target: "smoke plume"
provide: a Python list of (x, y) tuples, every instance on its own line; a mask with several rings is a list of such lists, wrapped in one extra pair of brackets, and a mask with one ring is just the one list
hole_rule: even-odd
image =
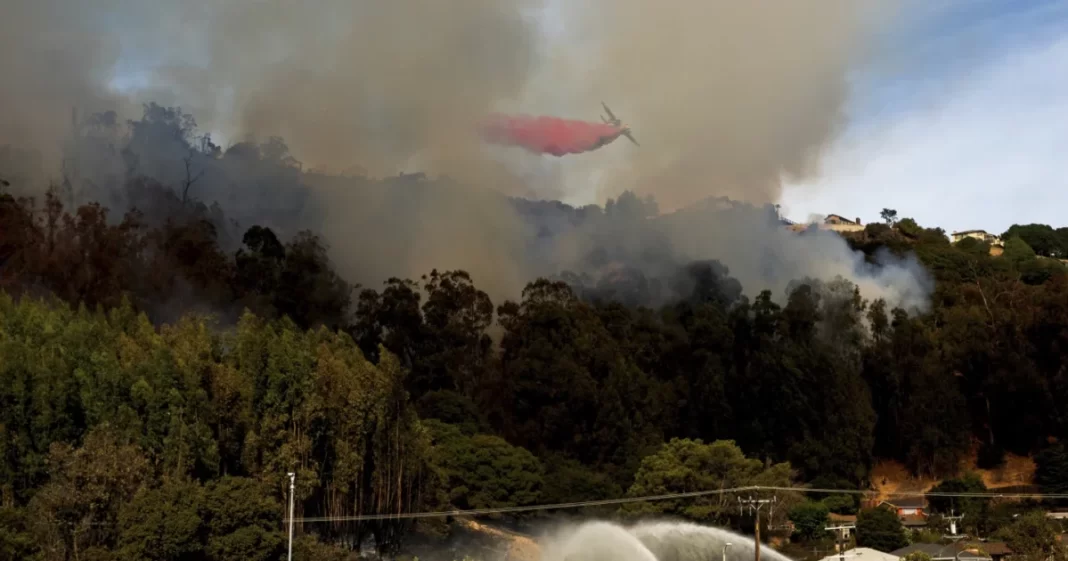
[[(217, 201), (243, 228), (258, 222), (289, 233), (304, 227), (324, 233), (340, 272), (353, 281), (375, 286), (388, 276), (415, 277), (433, 268), (465, 268), (496, 298), (513, 297), (532, 276), (570, 271), (600, 275), (615, 266), (663, 269), (688, 259), (721, 259), (751, 292), (763, 286), (783, 287), (799, 272), (844, 273), (875, 297), (890, 295), (892, 304), (910, 300), (923, 286), (909, 264), (891, 263), (876, 271), (866, 270), (841, 240), (818, 236), (787, 238), (776, 224), (667, 217), (652, 228), (602, 216), (600, 210), (559, 209), (555, 216), (511, 202), (501, 194), (536, 198), (597, 192), (600, 200), (627, 190), (653, 195), (663, 212), (684, 208), (709, 197), (725, 195), (758, 204), (777, 201), (782, 177), (817, 174), (819, 155), (840, 126), (851, 64), (868, 47), (875, 23), (889, 19), (880, 0), (825, 0), (772, 6), (716, 0), (680, 0), (653, 7), (639, 0), (605, 0), (547, 4), (541, 0), (507, 0), (358, 2), (330, 0), (305, 6), (279, 0), (192, 0), (181, 2), (114, 0), (3, 0), (5, 16), (0, 24), (0, 77), (0, 172), (20, 185), (57, 176), (64, 155), (63, 174), (87, 187), (121, 183), (124, 176), (146, 175), (208, 203)], [(642, 141), (642, 147), (617, 142), (593, 152), (555, 159), (514, 148), (486, 147), (477, 124), (496, 111), (592, 120), (603, 98)], [(179, 135), (122, 132), (122, 118), (138, 118), (136, 107), (148, 100), (183, 108), (198, 119), (197, 128), (178, 124)], [(451, 178), (454, 188), (403, 180), (384, 183), (307, 173), (309, 168), (381, 178), (412, 170)], [(72, 105), (84, 116), (112, 109), (78, 134), (94, 138), (94, 150), (70, 148)], [(198, 130), (237, 144), (218, 151), (192, 137)], [(564, 224), (582, 214), (600, 226)], [(180, 122), (180, 116), (157, 115), (157, 121)], [(121, 94), (111, 87), (116, 78), (126, 82)], [(38, 160), (17, 149), (35, 149)]]
[(582, 48), (576, 49), (569, 82), (575, 84), (585, 107), (595, 108), (602, 98), (643, 140), (641, 149), (626, 150), (625, 158), (604, 178), (602, 195), (615, 195), (627, 189), (654, 194), (664, 210), (677, 209), (713, 194), (754, 203), (774, 202), (779, 198), (782, 177), (805, 177), (817, 172), (821, 151), (832, 140), (843, 120), (842, 109), (848, 95), (848, 72), (868, 45), (874, 21), (883, 21), (888, 7), (877, 1), (829, 0), (771, 5), (725, 1), (681, 0), (651, 10), (642, 0), (596, 0), (563, 6), (570, 37), (589, 38)]

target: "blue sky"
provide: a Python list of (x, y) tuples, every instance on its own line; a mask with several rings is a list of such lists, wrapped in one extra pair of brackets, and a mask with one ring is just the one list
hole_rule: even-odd
[(916, 11), (883, 36), (873, 59), (855, 72), (846, 130), (826, 153), (820, 177), (788, 187), (782, 201), (784, 212), (795, 221), (830, 213), (876, 221), (883, 207), (898, 209), (899, 216), (910, 216), (925, 225), (942, 227), (948, 231), (977, 228), (999, 233), (1014, 223), (1037, 222), (1068, 226), (1068, 13), (1068, 0), (937, 0)]

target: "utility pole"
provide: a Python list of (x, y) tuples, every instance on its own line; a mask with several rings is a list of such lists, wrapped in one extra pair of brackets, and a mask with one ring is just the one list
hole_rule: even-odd
[(288, 476), (290, 480), (289, 501), (289, 527), (288, 532), (289, 536), (288, 553), (287, 561), (292, 561), (292, 548), (293, 534), (294, 512), (295, 478), (295, 472), (289, 472)]
[(945, 535), (944, 537), (951, 540), (958, 540), (966, 536), (958, 534), (958, 522), (961, 522), (964, 517), (963, 512), (960, 516), (955, 515), (955, 509), (951, 509), (951, 514), (944, 518), (950, 523), (950, 535)]
[(751, 496), (746, 499), (738, 498), (740, 513), (744, 506), (748, 506), (750, 512), (755, 512), (755, 561), (760, 561), (760, 519), (759, 514), (762, 507), (768, 504), (774, 505), (777, 500), (777, 496), (770, 499), (753, 499)]
[(846, 531), (853, 530), (855, 529), (855, 524), (842, 524), (835, 526), (829, 526), (825, 527), (825, 531), (834, 531), (836, 538), (836, 548), (839, 553), (840, 561), (844, 561), (844, 535)]

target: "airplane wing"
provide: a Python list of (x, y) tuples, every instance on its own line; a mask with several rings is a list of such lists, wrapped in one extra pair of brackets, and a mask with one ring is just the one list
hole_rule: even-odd
[(610, 110), (606, 104), (602, 101), (602, 105), (606, 111), (609, 117), (613, 122), (617, 122), (618, 120), (611, 110)]
[(640, 145), (635, 139), (632, 135), (632, 133), (628, 130), (622, 133), (625, 136), (633, 143), (637, 146), (641, 146)]

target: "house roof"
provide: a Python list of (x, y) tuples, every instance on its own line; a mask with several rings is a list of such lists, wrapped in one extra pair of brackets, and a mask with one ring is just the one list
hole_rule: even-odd
[(906, 515), (901, 517), (901, 521), (903, 526), (910, 527), (915, 527), (926, 526), (927, 521), (925, 516), (917, 514), (912, 515)]
[(964, 235), (976, 233), (981, 234), (988, 234), (988, 232), (984, 230), (980, 229), (974, 229), (972, 230), (968, 230), (953, 232), (952, 235)]
[(901, 558), (916, 552), (922, 552), (932, 557), (932, 559), (937, 557), (942, 552), (944, 545), (939, 544), (915, 543), (892, 552), (890, 553), (896, 557)]
[(915, 495), (911, 496), (905, 496), (888, 499), (882, 502), (885, 504), (898, 508), (924, 508), (927, 504), (926, 496), (921, 495)]
[[(961, 561), (969, 559), (990, 559), (992, 553), (999, 554), (992, 551), (991, 546), (1000, 542), (995, 542), (979, 544), (960, 542), (946, 544), (915, 543), (890, 553), (896, 557), (902, 558), (910, 554), (921, 551), (931, 557), (933, 561), (941, 561), (946, 560)], [(984, 553), (979, 553), (980, 549)]]
[[(899, 561), (899, 557), (891, 553), (887, 553), (873, 549), (864, 547), (859, 547), (843, 551), (844, 557), (852, 561)], [(842, 554), (835, 553), (821, 559), (821, 561), (839, 561), (843, 556)]]
[(1004, 542), (986, 542), (978, 545), (986, 552), (991, 555), (1009, 555), (1013, 554), (1013, 550)]
[(845, 515), (834, 513), (829, 513), (828, 517), (830, 521), (837, 522), (855, 523), (857, 519), (857, 515)]
[(841, 221), (848, 223), (854, 224), (858, 223), (854, 220), (849, 219), (841, 215), (837, 214), (828, 214), (824, 220), (825, 222), (833, 218), (837, 218)]

